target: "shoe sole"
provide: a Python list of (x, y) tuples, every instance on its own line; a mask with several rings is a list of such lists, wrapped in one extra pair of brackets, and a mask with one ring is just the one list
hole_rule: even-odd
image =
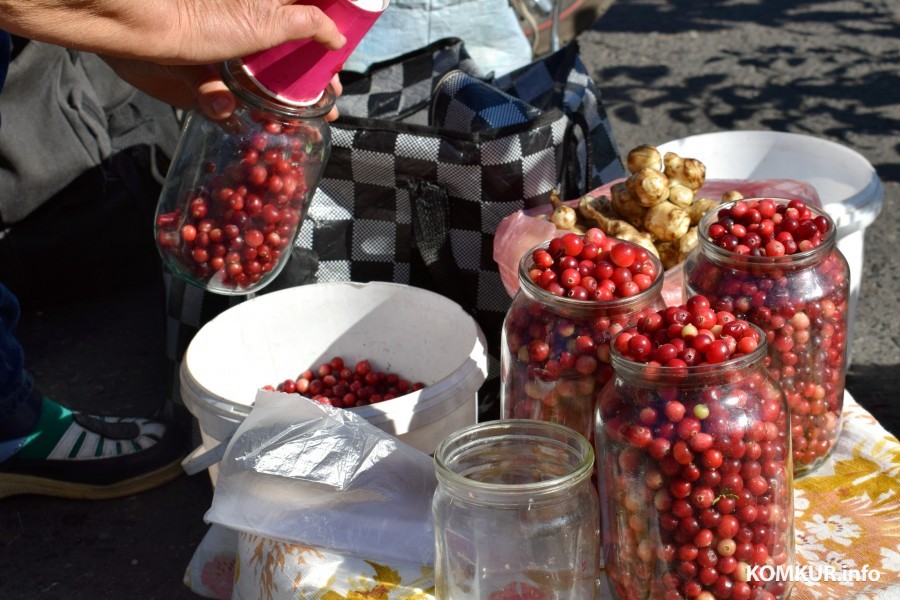
[(180, 459), (153, 471), (109, 485), (99, 485), (60, 481), (25, 475), (0, 473), (0, 499), (11, 496), (27, 494), (58, 497), (70, 499), (93, 500), (113, 499), (132, 495), (149, 490), (169, 482), (184, 474)]

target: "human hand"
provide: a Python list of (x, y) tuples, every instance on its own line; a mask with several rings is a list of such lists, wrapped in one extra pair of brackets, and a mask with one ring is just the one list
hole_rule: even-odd
[[(139, 3), (130, 0), (87, 0), (77, 3), (64, 0), (0, 0), (0, 28), (24, 37), (101, 55), (124, 80), (152, 96), (182, 109), (199, 109), (210, 118), (220, 120), (229, 117), (236, 103), (212, 63), (247, 55), (273, 47), (286, 41), (311, 38), (335, 51), (347, 42), (332, 20), (317, 7), (293, 4), (294, 0), (161, 0)], [(341, 93), (340, 83), (336, 75), (332, 82), (336, 95)], [(333, 121), (339, 114), (334, 107), (326, 118)]]
[[(104, 60), (111, 66), (118, 76), (140, 90), (164, 102), (185, 110), (199, 110), (210, 119), (221, 120), (228, 118), (235, 108), (235, 98), (221, 79), (218, 66), (212, 65), (190, 65), (186, 66), (164, 65), (152, 62), (124, 59), (105, 56)], [(331, 84), (336, 96), (341, 95), (342, 87), (338, 74), (331, 79)], [(335, 120), (339, 115), (337, 107), (333, 107), (325, 118), (329, 121)]]
[(0, 28), (23, 37), (106, 56), (144, 60), (164, 64), (206, 64), (243, 56), (276, 46), (286, 41), (312, 38), (332, 50), (341, 48), (347, 41), (333, 22), (318, 7), (294, 4), (294, 0), (156, 0), (136, 3), (132, 0), (86, 0), (79, 2), (63, 0), (0, 0)]

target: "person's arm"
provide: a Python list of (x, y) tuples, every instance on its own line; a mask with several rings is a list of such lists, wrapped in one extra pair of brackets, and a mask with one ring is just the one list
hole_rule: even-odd
[(275, 46), (285, 41), (312, 38), (331, 49), (343, 47), (345, 41), (333, 22), (316, 7), (292, 4), (292, 0), (0, 0), (0, 28), (17, 35), (74, 49), (122, 58), (139, 59), (165, 64), (206, 64), (245, 55)]
[[(312, 38), (331, 49), (341, 48), (347, 42), (331, 20), (316, 7), (292, 4), (290, 0), (0, 0), (0, 29), (31, 39), (98, 54), (125, 80), (145, 92), (176, 107), (187, 109), (199, 108), (210, 118), (224, 119), (233, 111), (234, 99), (221, 80), (217, 68), (209, 64), (267, 49), (289, 40)], [(336, 92), (340, 94), (340, 83), (336, 75), (332, 82)], [(332, 121), (338, 114), (334, 108), (328, 117)]]

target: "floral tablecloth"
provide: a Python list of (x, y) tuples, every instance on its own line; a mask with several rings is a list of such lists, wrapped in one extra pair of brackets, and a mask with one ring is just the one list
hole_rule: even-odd
[[(846, 599), (869, 600), (900, 600), (900, 443), (847, 393), (845, 401), (843, 431), (830, 462), (795, 482), (795, 518), (797, 568), (792, 600)], [(306, 598), (324, 600), (358, 599), (407, 600), (427, 600), (433, 598), (432, 570), (412, 565), (387, 565), (251, 536), (226, 530), (212, 528), (186, 571), (185, 583), (200, 595), (212, 598)], [(604, 579), (600, 598), (612, 598)]]
[[(900, 441), (888, 433), (848, 392), (845, 396), (843, 430), (831, 459), (813, 472), (795, 480), (795, 534), (797, 567), (791, 575), (795, 585), (790, 600), (900, 600)], [(604, 576), (600, 598), (613, 598)]]
[(795, 521), (797, 561), (799, 565), (810, 565), (820, 571), (833, 567), (839, 573), (858, 575), (859, 580), (864, 573), (866, 581), (801, 581), (796, 583), (792, 599), (900, 599), (900, 443), (849, 395), (845, 394), (844, 428), (831, 460), (812, 473), (795, 481)]

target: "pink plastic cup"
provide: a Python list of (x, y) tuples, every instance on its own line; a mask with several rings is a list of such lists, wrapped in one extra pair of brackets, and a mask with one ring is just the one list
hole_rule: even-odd
[(317, 6), (334, 21), (340, 31), (347, 39), (345, 46), (333, 52), (312, 39), (287, 42), (273, 48), (243, 58), (244, 68), (248, 75), (254, 79), (267, 91), (280, 100), (299, 105), (312, 104), (318, 100), (334, 75), (340, 71), (345, 61), (389, 4), (389, 0), (303, 0), (296, 3)]

